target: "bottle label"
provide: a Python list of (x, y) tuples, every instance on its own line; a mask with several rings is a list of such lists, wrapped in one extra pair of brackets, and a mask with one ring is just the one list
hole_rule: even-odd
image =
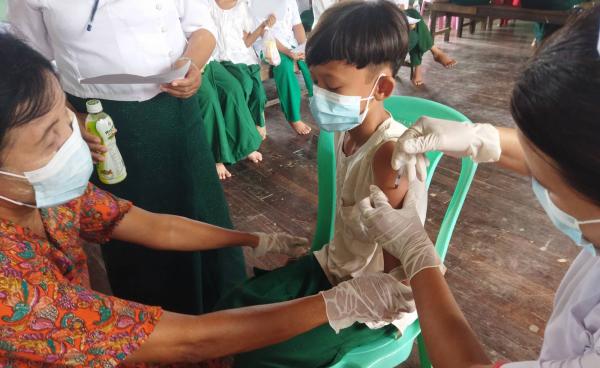
[(105, 161), (99, 163), (97, 168), (100, 179), (103, 183), (110, 184), (114, 184), (120, 182), (126, 178), (126, 168), (116, 142), (116, 130), (112, 120), (108, 115), (98, 120), (95, 125), (96, 130), (102, 141), (103, 145), (107, 148), (107, 152), (105, 155)]

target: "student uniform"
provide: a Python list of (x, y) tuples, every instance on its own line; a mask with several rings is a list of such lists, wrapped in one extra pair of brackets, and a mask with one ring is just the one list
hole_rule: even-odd
[[(346, 280), (370, 273), (384, 272), (383, 250), (377, 243), (356, 239), (349, 227), (356, 223), (353, 216), (357, 215), (353, 205), (370, 194), (370, 185), (374, 183), (373, 172), (373, 160), (378, 148), (387, 142), (396, 141), (407, 128), (390, 118), (381, 124), (375, 133), (352, 156), (347, 156), (342, 152), (344, 134), (336, 134), (336, 187), (337, 199), (334, 237), (332, 241), (316, 252), (288, 265), (270, 272), (262, 273), (240, 285), (220, 301), (218, 308), (223, 309), (280, 302), (316, 294)], [(251, 352), (240, 354), (235, 357), (235, 367), (243, 368), (326, 367), (337, 361), (352, 349), (383, 337), (404, 331), (406, 327), (416, 320), (416, 312), (406, 313), (391, 325), (377, 322), (378, 329), (372, 329), (362, 324), (356, 324), (336, 334), (327, 324), (282, 343)], [(419, 213), (424, 220), (427, 202), (419, 202)]]
[[(188, 36), (202, 28), (216, 35), (216, 29), (208, 11), (208, 0), (100, 1), (91, 31), (85, 30), (92, 10), (93, 1), (67, 0), (9, 0), (9, 20), (16, 31), (48, 59), (55, 60), (63, 88), (76, 111), (85, 112), (85, 101), (92, 98), (101, 100), (105, 111), (112, 117), (118, 130), (117, 141), (128, 172), (127, 180), (115, 185), (105, 185), (93, 178), (98, 186), (143, 208), (155, 212), (179, 215), (226, 227), (232, 227), (222, 187), (218, 178), (210, 149), (202, 132), (203, 123), (197, 98), (180, 99), (161, 92), (159, 85), (81, 85), (78, 79), (106, 74), (123, 73), (151, 75), (168, 71), (185, 50)], [(196, 314), (209, 311), (221, 294), (245, 278), (243, 255), (240, 248), (189, 253), (157, 251), (118, 241), (113, 241), (102, 248), (112, 288), (116, 296), (182, 313)]]
[[(294, 70), (294, 60), (280, 52), (281, 58), (281, 64), (273, 68), (273, 73), (280, 101), (280, 105), (285, 117), (288, 122), (294, 122), (301, 121), (301, 88)], [(297, 4), (295, 0), (281, 0), (286, 2), (286, 9), (284, 19), (278, 19), (272, 31), (277, 40), (285, 47), (292, 49), (298, 46), (293, 30), (294, 26), (302, 24)], [(303, 76), (309, 95), (312, 96), (312, 90), (313, 84), (308, 67), (304, 60), (299, 60), (297, 64)]]
[(198, 95), (205, 124), (205, 132), (216, 162), (232, 164), (245, 158), (260, 147), (263, 140), (255, 126), (264, 126), (264, 110), (267, 98), (260, 75), (259, 61), (252, 48), (245, 47), (244, 32), (250, 33), (255, 29), (246, 1), (241, 0), (231, 9), (225, 10), (220, 8), (215, 1), (211, 0), (209, 12), (217, 28), (216, 47), (210, 62), (204, 70), (204, 83), (200, 89)]

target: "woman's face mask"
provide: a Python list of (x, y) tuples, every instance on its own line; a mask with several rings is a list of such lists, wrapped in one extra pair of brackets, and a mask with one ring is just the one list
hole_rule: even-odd
[(22, 175), (8, 172), (0, 171), (1, 175), (27, 180), (34, 189), (36, 204), (30, 205), (0, 195), (0, 199), (18, 205), (33, 208), (44, 208), (53, 207), (70, 201), (81, 196), (85, 192), (90, 177), (93, 171), (93, 164), (89, 149), (82, 137), (76, 117), (73, 114), (72, 127), (73, 132), (49, 162), (43, 167), (33, 171), (26, 172)]
[(598, 252), (595, 246), (585, 238), (580, 227), (581, 225), (592, 224), (600, 224), (600, 219), (596, 219), (583, 221), (579, 221), (572, 216), (558, 208), (552, 201), (549, 195), (548, 190), (541, 185), (534, 177), (532, 183), (533, 190), (538, 200), (553, 223), (559, 230), (569, 237), (579, 246), (583, 248), (591, 254), (597, 256)]
[[(328, 131), (348, 131), (362, 124), (368, 113), (369, 109), (369, 105), (379, 81), (385, 74), (381, 74), (377, 79), (368, 97), (364, 98), (361, 96), (347, 96), (328, 91), (315, 85), (313, 95), (310, 99), (310, 110), (315, 120), (321, 129)], [(367, 101), (365, 109), (361, 114), (361, 105), (362, 101)]]

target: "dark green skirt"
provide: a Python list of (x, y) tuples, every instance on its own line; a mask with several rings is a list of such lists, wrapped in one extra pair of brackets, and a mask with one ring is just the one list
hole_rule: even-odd
[[(150, 100), (142, 102), (122, 102), (102, 100), (104, 111), (111, 115), (118, 130), (117, 143), (127, 168), (128, 176), (124, 182), (114, 185), (102, 185), (94, 173), (93, 182), (100, 187), (120, 197), (130, 200), (137, 206), (153, 212), (179, 215), (229, 228), (232, 226), (225, 197), (217, 175), (211, 151), (202, 132), (202, 121), (197, 98), (179, 99), (163, 93)], [(240, 248), (236, 248), (203, 252), (178, 252), (158, 251), (118, 241), (112, 241), (102, 247), (112, 289), (116, 296), (150, 305), (159, 305), (167, 310), (182, 313), (197, 314), (212, 310), (217, 299), (245, 279), (244, 259)], [(78, 111), (85, 112), (85, 100), (68, 95), (69, 100)]]
[[(200, 107), (200, 111), (204, 124), (204, 134), (216, 162), (227, 164), (233, 164), (244, 159), (251, 153), (258, 150), (263, 141), (256, 127), (261, 121), (255, 121), (246, 98), (244, 86), (220, 62), (212, 61), (205, 67), (202, 84), (196, 95)], [(266, 104), (266, 93), (263, 100)], [(262, 112), (257, 114), (262, 117)]]
[(426, 52), (430, 51), (434, 44), (434, 41), (428, 28), (419, 12), (414, 9), (407, 9), (405, 12), (407, 16), (420, 20), (415, 26), (415, 28), (409, 32), (409, 49), (410, 63), (412, 67), (421, 65), (423, 56)]
[[(380, 338), (394, 333), (395, 328), (391, 326), (376, 330), (372, 330), (364, 325), (358, 324), (340, 331), (337, 335), (330, 326), (326, 324), (282, 343), (265, 348), (235, 356), (235, 368), (288, 368), (292, 367), (307, 368), (327, 367), (341, 359), (346, 353), (354, 348), (368, 343)], [(219, 302), (217, 309), (227, 309), (248, 306), (274, 303), (291, 300), (316, 294), (331, 287), (318, 262), (312, 254), (286, 266), (270, 272), (263, 272), (234, 289)]]

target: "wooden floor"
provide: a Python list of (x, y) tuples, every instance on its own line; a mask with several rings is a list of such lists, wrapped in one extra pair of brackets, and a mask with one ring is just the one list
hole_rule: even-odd
[[(539, 353), (546, 321), (550, 313), (555, 290), (576, 253), (576, 249), (554, 229), (538, 205), (532, 193), (530, 181), (490, 165), (481, 165), (455, 232), (446, 263), (448, 267), (447, 279), (466, 315), (491, 357), (512, 360), (535, 359)], [(315, 225), (317, 200), (316, 151), (317, 132), (307, 137), (296, 137), (286, 124), (277, 106), (267, 110), (269, 137), (261, 150), (266, 158), (263, 164), (240, 163), (231, 169), (235, 176), (224, 184), (234, 222), (239, 229), (269, 231), (281, 230), (310, 237)], [(410, 83), (408, 69), (399, 73), (398, 94), (424, 97), (452, 106), (465, 114), (475, 122), (488, 122), (503, 126), (513, 126), (508, 106), (512, 82), (531, 53), (530, 43), (533, 37), (530, 24), (521, 23), (516, 26), (496, 28), (492, 31), (479, 31), (460, 40), (453, 37), (450, 44), (443, 44), (440, 36), (435, 40), (459, 62), (454, 70), (445, 70), (432, 62), (430, 55), (425, 55), (426, 86), (416, 90)], [(454, 160), (444, 158), (431, 187), (427, 228), (434, 238), (456, 180), (458, 167)], [(306, 120), (314, 126), (304, 100), (302, 113)], [(417, 367), (414, 357), (402, 367)]]

